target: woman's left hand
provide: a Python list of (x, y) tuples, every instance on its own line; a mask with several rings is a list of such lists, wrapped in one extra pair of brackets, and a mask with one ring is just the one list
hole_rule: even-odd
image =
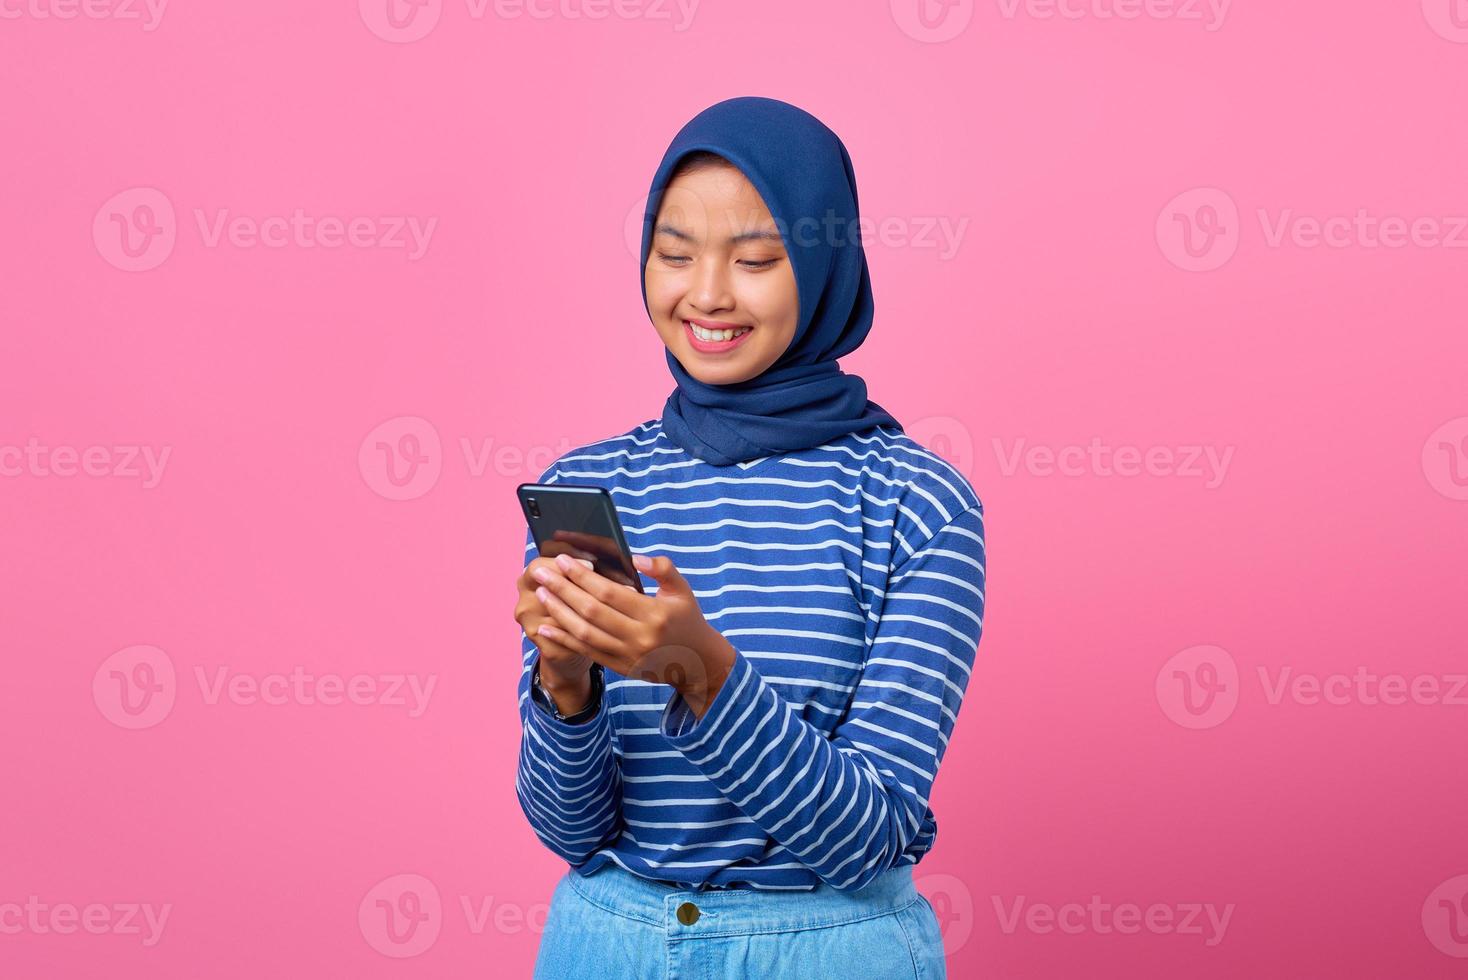
[(713, 700), (733, 664), (734, 649), (722, 635), (707, 622), (686, 579), (666, 556), (649, 557), (634, 556), (635, 565), (659, 583), (654, 597), (613, 582), (566, 555), (557, 559), (559, 574), (548, 569), (537, 594), (558, 626), (542, 625), (539, 630), (549, 638), (623, 676), (669, 684), (682, 693), (696, 717), (701, 717), (708, 703)]

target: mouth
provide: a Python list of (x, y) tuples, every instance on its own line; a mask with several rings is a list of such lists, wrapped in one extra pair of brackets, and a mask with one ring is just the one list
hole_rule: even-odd
[(717, 354), (728, 352), (741, 345), (753, 330), (749, 326), (707, 321), (698, 321), (682, 320), (685, 336), (692, 347), (700, 353)]

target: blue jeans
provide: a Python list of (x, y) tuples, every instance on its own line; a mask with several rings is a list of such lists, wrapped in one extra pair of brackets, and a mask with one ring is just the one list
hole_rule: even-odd
[(860, 890), (836, 890), (823, 883), (812, 891), (781, 891), (740, 888), (693, 890), (652, 881), (610, 864), (585, 877), (569, 869), (554, 891), (534, 971), (536, 980), (582, 978), (616, 980), (699, 980), (722, 978), (844, 977), (853, 980), (946, 979), (946, 966), (939, 924), (932, 907), (913, 885), (911, 864), (886, 871)]

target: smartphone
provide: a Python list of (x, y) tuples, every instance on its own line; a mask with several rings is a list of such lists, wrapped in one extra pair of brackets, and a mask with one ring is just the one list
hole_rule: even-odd
[(612, 580), (634, 588), (645, 595), (639, 573), (635, 568), (610, 492), (603, 487), (591, 485), (523, 483), (517, 486), (516, 492), (540, 556), (552, 558), (562, 553), (589, 562), (594, 571)]

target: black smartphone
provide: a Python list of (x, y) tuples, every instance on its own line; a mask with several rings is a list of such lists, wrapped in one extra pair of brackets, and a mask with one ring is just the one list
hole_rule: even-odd
[(610, 492), (602, 487), (592, 485), (523, 483), (516, 487), (517, 494), (540, 556), (551, 558), (563, 553), (590, 562), (594, 571), (616, 582), (633, 587), (645, 595), (639, 573), (635, 568)]

